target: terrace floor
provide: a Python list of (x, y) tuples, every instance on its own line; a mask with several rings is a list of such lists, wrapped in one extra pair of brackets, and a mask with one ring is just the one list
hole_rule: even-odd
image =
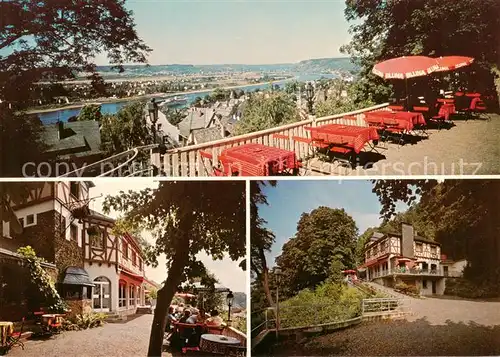
[[(17, 346), (8, 352), (8, 357), (37, 357), (41, 356), (64, 357), (98, 357), (121, 356), (125, 357), (136, 356), (146, 356), (147, 354), (150, 333), (153, 315), (142, 315), (134, 319), (125, 323), (110, 323), (106, 324), (102, 327), (79, 331), (67, 331), (44, 340), (32, 340), (26, 341), (24, 350)], [(162, 356), (173, 356), (164, 352)]]
[(315, 157), (306, 164), (308, 168), (302, 173), (308, 176), (323, 175), (347, 175), (352, 176), (389, 175), (485, 175), (500, 174), (500, 146), (497, 141), (500, 136), (500, 115), (488, 114), (489, 120), (478, 119), (474, 120), (455, 120), (455, 126), (451, 128), (438, 130), (434, 129), (429, 130), (429, 138), (399, 146), (393, 143), (389, 144), (387, 150), (378, 150), (380, 154), (372, 153), (361, 153), (360, 158), (360, 163), (355, 170), (324, 162)]

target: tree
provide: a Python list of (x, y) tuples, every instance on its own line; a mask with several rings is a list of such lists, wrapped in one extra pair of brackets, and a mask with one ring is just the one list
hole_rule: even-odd
[[(274, 306), (274, 304), (269, 286), (269, 271), (265, 254), (266, 252), (270, 251), (271, 247), (275, 240), (275, 236), (273, 232), (265, 227), (266, 221), (259, 216), (258, 209), (258, 205), (268, 205), (267, 199), (261, 189), (267, 184), (263, 181), (250, 181), (250, 188), (251, 195), (250, 206), (250, 216), (251, 238), (251, 271), (255, 278), (259, 280), (266, 296), (268, 307)], [(277, 183), (273, 181), (267, 182), (273, 187)]]
[(25, 164), (30, 163), (36, 164), (46, 160), (44, 153), (48, 148), (41, 136), (45, 129), (40, 120), (36, 115), (30, 115), (23, 113), (16, 114), (12, 110), (5, 108), (0, 108), (1, 113), (0, 124), (0, 177), (19, 177), (37, 174), (29, 171), (33, 166), (26, 167), (26, 172), (22, 172)]
[(88, 77), (91, 81), (91, 86), (93, 94), (96, 97), (106, 97), (107, 93), (106, 84), (103, 78), (97, 73), (93, 73)]
[[(477, 63), (473, 68), (476, 73), (472, 75), (476, 81), (472, 86), (485, 86), (488, 90), (493, 84), (490, 66), (498, 60), (497, 47), (490, 45), (498, 43), (500, 34), (500, 20), (498, 16), (500, 4), (497, 0), (467, 0), (451, 2), (436, 0), (409, 0), (397, 1), (375, 0), (346, 0), (345, 18), (354, 22), (350, 29), (352, 39), (349, 45), (343, 46), (342, 51), (349, 54), (360, 68), (360, 77), (364, 79), (357, 83), (359, 99), (368, 99), (375, 102), (386, 101), (390, 94), (389, 83), (370, 73), (374, 64), (385, 59), (407, 55), (424, 55), (434, 57), (450, 55), (461, 55), (474, 57)], [(472, 46), (464, 46), (464, 44), (475, 44)], [(472, 13), (470, 9), (475, 9)]]
[(147, 123), (144, 111), (145, 103), (141, 101), (137, 101), (129, 104), (121, 108), (117, 114), (113, 115), (106, 115), (101, 118), (101, 133), (102, 149), (106, 151), (108, 155), (116, 154), (138, 146), (148, 145), (153, 143), (153, 137), (150, 126)]
[(356, 252), (356, 266), (358, 266), (364, 263), (365, 257), (364, 252), (365, 244), (369, 241), (373, 234), (374, 233), (378, 231), (378, 229), (374, 227), (369, 227), (365, 232), (359, 236), (357, 240), (355, 252)]
[(313, 288), (336, 272), (340, 274), (340, 270), (346, 267), (352, 267), (354, 263), (354, 254), (358, 230), (354, 221), (343, 209), (337, 209), (321, 206), (308, 213), (303, 213), (297, 225), (297, 235), (284, 244), (281, 255), (276, 259), (278, 264), (282, 269), (286, 295), (292, 296), (302, 289)]
[(266, 92), (264, 96), (254, 95), (249, 98), (245, 103), (244, 109), (242, 115), (243, 120), (239, 121), (236, 126), (236, 130), (237, 134), (243, 134), (271, 128), (289, 123), (295, 122), (300, 120), (300, 116), (295, 103), (289, 95), (281, 91), (279, 92)]
[(92, 61), (97, 54), (106, 53), (111, 64), (123, 72), (123, 63), (146, 63), (146, 55), (150, 50), (137, 35), (131, 11), (125, 9), (125, 0), (113, 0), (91, 1), (82, 0), (68, 1), (52, 1), (34, 2), (30, 0), (11, 0), (0, 2), (0, 12), (4, 21), (0, 24), (0, 53), (0, 99), (15, 102), (23, 108), (35, 83), (43, 79), (51, 81), (73, 78), (76, 72), (95, 72), (96, 67)]
[(101, 110), (101, 105), (91, 104), (83, 107), (80, 112), (77, 118), (77, 121), (100, 121), (102, 117)]
[(245, 183), (240, 181), (200, 181), (196, 182), (180, 181), (166, 181), (160, 183), (157, 190), (148, 189), (137, 192), (122, 193), (118, 196), (105, 198), (104, 211), (109, 212), (110, 208), (122, 213), (124, 218), (131, 226), (137, 226), (152, 232), (154, 241), (151, 249), (146, 255), (146, 261), (153, 266), (158, 266), (158, 256), (165, 254), (166, 260), (167, 278), (163, 287), (158, 290), (158, 299), (152, 325), (148, 356), (161, 356), (163, 336), (168, 308), (177, 289), (182, 282), (194, 277), (207, 275), (205, 267), (196, 257), (200, 252), (204, 252), (214, 259), (222, 259), (226, 254), (233, 260), (238, 260), (245, 256), (246, 219), (245, 208)]

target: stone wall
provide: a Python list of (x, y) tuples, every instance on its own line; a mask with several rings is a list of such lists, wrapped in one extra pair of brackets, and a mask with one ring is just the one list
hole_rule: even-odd
[(55, 229), (55, 217), (60, 214), (53, 210), (43, 213), (37, 214), (37, 223), (36, 225), (24, 228), (22, 233), (14, 236), (13, 240), (16, 240), (20, 246), (31, 246), (35, 251), (36, 255), (43, 258), (50, 263), (54, 263), (55, 261), (54, 240), (53, 240)]
[(70, 300), (65, 300), (66, 304), (67, 304), (70, 311), (67, 315), (67, 318), (73, 318), (77, 315), (83, 314), (87, 314), (92, 312), (92, 303), (90, 299), (78, 300), (72, 299)]

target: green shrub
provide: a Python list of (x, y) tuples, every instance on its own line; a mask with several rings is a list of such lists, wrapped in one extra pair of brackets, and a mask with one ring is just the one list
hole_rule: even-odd
[(498, 284), (494, 282), (488, 281), (476, 282), (469, 280), (461, 278), (457, 278), (455, 279), (447, 279), (446, 282), (445, 295), (450, 295), (462, 297), (467, 298), (489, 298), (496, 297), (500, 296), (500, 289)]
[(86, 313), (84, 314), (80, 314), (71, 319), (66, 319), (63, 324), (63, 330), (79, 330), (93, 328), (98, 327), (103, 325), (107, 316), (103, 313)]
[(365, 296), (358, 290), (339, 283), (323, 283), (317, 287), (315, 291), (307, 289), (303, 290), (298, 294), (292, 298), (284, 302), (280, 303), (280, 309), (281, 327), (295, 327), (315, 325), (345, 320), (360, 316), (361, 312), (361, 301)]

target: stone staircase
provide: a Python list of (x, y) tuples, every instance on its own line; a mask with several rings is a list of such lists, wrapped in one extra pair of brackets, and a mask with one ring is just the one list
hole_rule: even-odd
[(361, 284), (364, 284), (372, 289), (377, 291), (389, 297), (394, 298), (399, 300), (398, 309), (397, 308), (398, 315), (395, 316), (395, 318), (405, 318), (406, 315), (413, 315), (411, 305), (414, 298), (400, 293), (395, 291), (391, 288), (386, 287), (376, 283), (370, 282), (364, 282)]

